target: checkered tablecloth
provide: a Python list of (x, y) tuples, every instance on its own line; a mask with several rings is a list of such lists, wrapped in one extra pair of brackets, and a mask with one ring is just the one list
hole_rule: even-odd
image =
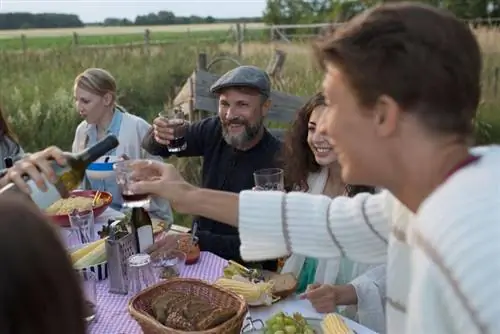
[[(97, 283), (97, 315), (95, 320), (90, 324), (89, 331), (90, 334), (138, 334), (143, 332), (137, 323), (128, 313), (128, 303), (130, 296), (114, 294), (108, 292), (108, 279)], [(195, 264), (186, 266), (181, 274), (181, 277), (202, 279), (211, 283), (223, 275), (223, 268), (227, 263), (227, 261), (209, 252), (202, 252), (199, 261)], [(117, 218), (124, 215), (109, 208), (96, 220), (95, 232), (97, 238), (97, 233), (107, 221), (110, 218)], [(71, 234), (68, 229), (60, 229), (61, 236), (67, 247), (73, 247), (78, 245), (79, 243), (75, 234)], [(156, 237), (157, 241), (162, 238), (165, 234)]]
[[(95, 321), (91, 323), (89, 330), (90, 334), (138, 334), (142, 332), (138, 324), (128, 313), (128, 296), (113, 294), (108, 292), (108, 280), (98, 282), (97, 289), (97, 302), (98, 306), (97, 317)], [(202, 279), (210, 282), (214, 281), (223, 274), (223, 268), (227, 263), (227, 261), (209, 252), (202, 252), (199, 261), (195, 264), (187, 266), (186, 265), (180, 277)]]

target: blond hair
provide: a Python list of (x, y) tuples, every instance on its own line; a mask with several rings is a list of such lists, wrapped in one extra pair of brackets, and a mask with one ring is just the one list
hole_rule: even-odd
[(75, 79), (74, 84), (75, 90), (77, 87), (94, 94), (99, 96), (103, 96), (108, 93), (112, 95), (113, 99), (113, 103), (116, 103), (116, 95), (117, 87), (115, 78), (107, 71), (103, 69), (99, 68), (89, 68), (83, 72), (78, 75)]

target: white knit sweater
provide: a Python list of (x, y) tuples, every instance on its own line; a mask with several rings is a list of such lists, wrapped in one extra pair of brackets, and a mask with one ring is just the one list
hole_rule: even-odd
[(355, 261), (370, 263), (382, 263), (387, 260), (387, 331), (391, 334), (451, 334), (500, 333), (500, 303), (497, 299), (500, 294), (500, 263), (497, 259), (500, 252), (500, 179), (495, 175), (500, 168), (500, 146), (487, 150), (481, 149), (481, 160), (455, 173), (423, 203), (415, 217), (387, 191), (374, 195), (360, 194), (352, 198), (338, 197), (331, 199), (325, 196), (300, 193), (259, 192), (245, 191), (240, 194), (239, 227), (242, 257), (246, 260), (260, 260), (279, 257), (291, 252), (319, 258), (346, 255)]

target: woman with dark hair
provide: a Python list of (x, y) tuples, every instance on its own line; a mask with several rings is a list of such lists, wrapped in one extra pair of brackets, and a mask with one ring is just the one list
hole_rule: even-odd
[[(338, 309), (344, 314), (381, 333), (385, 332), (385, 317), (382, 305), (382, 301), (385, 296), (385, 265), (368, 265), (353, 261), (345, 257), (328, 259), (318, 259), (292, 253), (285, 263), (281, 271), (283, 273), (291, 272), (299, 279), (297, 293), (319, 289), (324, 291), (321, 299), (309, 299), (318, 312), (326, 313), (335, 311), (336, 306), (343, 305)], [(338, 163), (331, 138), (319, 133), (316, 129), (320, 124), (326, 106), (324, 97), (322, 93), (317, 93), (298, 111), (295, 121), (285, 137), (283, 160), (285, 175), (285, 183), (287, 190), (307, 192), (313, 194), (322, 194), (332, 198), (338, 196), (347, 196), (351, 197), (363, 192), (374, 193), (375, 189), (369, 186), (349, 185), (342, 182), (340, 165)]]
[(23, 156), (24, 156), (24, 152), (19, 143), (16, 136), (10, 127), (2, 110), (0, 106), (0, 169), (8, 168), (12, 164)]
[(2, 266), (2, 273), (0, 277), (0, 302), (3, 306), (0, 311), (0, 334), (25, 334), (29, 333), (46, 334), (68, 333), (75, 334), (86, 334), (86, 327), (84, 316), (84, 301), (78, 278), (67, 253), (62, 244), (56, 231), (37, 207), (19, 195), (0, 196), (0, 215), (2, 219), (0, 226), (0, 234), (2, 238), (0, 245), (0, 262)]

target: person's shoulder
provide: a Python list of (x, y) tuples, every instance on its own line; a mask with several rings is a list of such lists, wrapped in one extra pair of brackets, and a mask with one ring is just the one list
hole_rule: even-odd
[(83, 131), (88, 129), (89, 125), (86, 120), (84, 120), (80, 122), (77, 127), (75, 131), (76, 134), (78, 134)]
[(467, 256), (467, 252), (473, 252), (477, 249), (492, 247), (496, 249), (500, 235), (500, 229), (497, 224), (500, 219), (500, 180), (498, 173), (500, 162), (500, 148), (492, 147), (479, 153), (479, 159), (472, 164), (458, 171), (436, 190), (423, 202), (418, 211), (418, 224), (416, 230), (423, 240), (437, 248), (438, 252), (449, 255), (461, 253), (454, 259), (458, 261), (458, 256)]

